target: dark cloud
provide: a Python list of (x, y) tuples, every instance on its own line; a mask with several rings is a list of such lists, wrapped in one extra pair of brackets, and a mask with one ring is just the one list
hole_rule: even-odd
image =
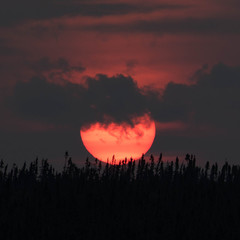
[(58, 70), (62, 72), (63, 73), (68, 73), (72, 71), (76, 71), (81, 72), (85, 71), (85, 67), (81, 66), (72, 66), (66, 58), (61, 57), (56, 60), (52, 60), (48, 57), (44, 57), (40, 59), (32, 64), (30, 64), (31, 68), (37, 73), (53, 71), (54, 70)]
[(151, 151), (158, 153), (162, 151), (169, 155), (184, 155), (187, 151), (196, 154), (202, 163), (208, 160), (212, 162), (217, 162), (222, 163), (227, 160), (234, 163), (238, 162), (239, 149), (238, 144), (240, 140), (240, 129), (239, 125), (240, 119), (240, 67), (232, 67), (221, 64), (217, 64), (209, 71), (205, 66), (195, 73), (195, 84), (188, 85), (172, 83), (168, 84), (165, 90), (160, 105), (154, 105), (152, 111), (154, 118), (160, 121), (172, 122), (177, 121), (183, 122), (185, 127), (181, 129), (166, 130), (162, 129), (157, 136)]
[(10, 46), (10, 45), (6, 39), (2, 38), (0, 38), (0, 56), (10, 56), (19, 54), (23, 54), (23, 51), (20, 50), (14, 47)]
[[(14, 94), (11, 98), (11, 105), (14, 110), (24, 117), (36, 120), (59, 124), (71, 124), (80, 126), (83, 124), (91, 123), (96, 121), (103, 122), (113, 121), (114, 122), (127, 122), (131, 123), (131, 119), (136, 116), (140, 116), (146, 113), (151, 112), (152, 117), (159, 122), (168, 122), (181, 121), (188, 124), (209, 125), (226, 129), (237, 127), (240, 120), (240, 97), (239, 93), (240, 87), (240, 67), (230, 67), (223, 64), (218, 64), (213, 67), (209, 73), (204, 67), (201, 72), (195, 75), (196, 83), (188, 85), (183, 84), (169, 83), (160, 98), (157, 92), (150, 89), (144, 90), (139, 88), (132, 78), (119, 75), (112, 77), (108, 77), (105, 75), (97, 75), (96, 78), (88, 78), (85, 85), (77, 84), (66, 82), (62, 85), (48, 82), (46, 79), (34, 78), (27, 82), (18, 82), (15, 88)], [(42, 70), (46, 69), (49, 70), (49, 65), (42, 64)]]
[(43, 79), (44, 77), (53, 82), (57, 82), (58, 83), (64, 82), (67, 80), (74, 81), (73, 73), (82, 73), (87, 69), (80, 64), (76, 65), (69, 64), (71, 63), (66, 59), (62, 57), (58, 58), (55, 60), (53, 60), (48, 57), (44, 57), (35, 62), (27, 64), (29, 65), (29, 66), (34, 72), (36, 76), (41, 76)]
[[(39, 39), (41, 39), (46, 36), (49, 36), (55, 38), (56, 42), (58, 41), (60, 33), (64, 31), (65, 29), (64, 25), (59, 23), (60, 24), (55, 24), (50, 26), (45, 24), (43, 24), (40, 22), (34, 24), (29, 27), (28, 32), (30, 35), (35, 37)], [(45, 39), (44, 39), (45, 41), (47, 40)]]
[(125, 32), (129, 33), (129, 32), (133, 33), (140, 32), (160, 34), (160, 35), (167, 34), (205, 34), (203, 33), (212, 34), (224, 34), (222, 33), (239, 34), (240, 32), (240, 20), (236, 19), (212, 17), (208, 18), (190, 18), (174, 18), (151, 20), (140, 20), (136, 21), (126, 24), (102, 24), (89, 26), (84, 29), (91, 30), (103, 32)]
[(206, 72), (207, 69), (208, 71), (208, 66), (209, 68), (208, 64), (204, 64), (201, 68), (194, 73), (192, 77), (191, 76), (189, 80), (196, 83), (197, 81), (203, 77), (204, 77), (204, 76)]
[(167, 85), (162, 98), (162, 102), (160, 106), (165, 107), (155, 116), (156, 120), (161, 118), (160, 113), (166, 114), (168, 121), (175, 120), (181, 120), (199, 124), (209, 124), (228, 129), (233, 127), (237, 127), (240, 119), (240, 97), (239, 93), (240, 87), (240, 67), (230, 67), (223, 64), (219, 64), (214, 66), (210, 72), (201, 73), (196, 83), (192, 85), (188, 85), (171, 83)]
[(96, 78), (88, 78), (86, 81), (86, 85), (75, 84), (67, 82), (63, 85), (60, 85), (46, 81), (46, 79), (36, 78), (31, 79), (29, 82), (20, 82), (16, 85), (13, 96), (10, 98), (9, 103), (11, 108), (22, 117), (37, 121), (58, 124), (79, 126), (97, 121), (107, 123), (108, 121), (121, 122), (126, 122), (131, 123), (132, 117), (143, 115), (147, 111), (151, 92), (143, 93), (141, 91), (131, 77), (127, 77), (120, 75), (113, 77), (108, 77), (105, 75), (97, 75)]
[(139, 62), (135, 59), (130, 59), (125, 63), (126, 65), (126, 70), (123, 72), (126, 73), (128, 75), (134, 76), (135, 74), (135, 68), (137, 67), (138, 63)]
[(229, 1), (221, 0), (211, 0), (217, 4), (218, 4), (226, 5), (227, 9), (229, 7), (233, 8), (232, 7), (235, 9), (238, 9), (240, 7), (240, 3), (239, 0), (227, 0)]
[(19, 52), (18, 51), (18, 50), (14, 48), (6, 46), (1, 46), (0, 44), (0, 56), (8, 56), (14, 55)]
[(80, 0), (81, 1), (69, 1), (65, 0), (61, 1), (53, 0), (48, 1), (46, 0), (39, 1), (35, 0), (24, 0), (20, 1), (16, 0), (6, 1), (2, 4), (0, 11), (0, 25), (4, 26), (21, 23), (21, 22), (31, 20), (40, 20), (57, 18), (65, 16), (76, 16), (80, 15), (85, 16), (99, 17), (111, 15), (120, 15), (132, 13), (145, 13), (154, 11), (158, 10), (173, 9), (179, 9), (184, 8), (187, 6), (168, 4), (158, 4), (153, 6), (145, 5), (136, 5), (132, 4), (120, 3), (99, 3)]
[(132, 70), (133, 69), (137, 66), (138, 62), (138, 61), (134, 59), (130, 59), (132, 60), (128, 60), (126, 63), (126, 66), (128, 70)]

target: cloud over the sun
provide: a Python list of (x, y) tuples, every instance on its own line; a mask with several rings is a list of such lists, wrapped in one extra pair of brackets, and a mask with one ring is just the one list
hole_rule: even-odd
[(85, 124), (96, 122), (126, 122), (131, 123), (133, 117), (141, 116), (148, 111), (148, 101), (150, 97), (150, 92), (144, 93), (138, 87), (131, 77), (127, 77), (122, 75), (111, 77), (99, 74), (94, 78), (87, 78), (85, 85), (66, 82), (62, 85), (48, 81), (44, 78), (34, 77), (28, 82), (18, 82), (15, 87), (13, 96), (9, 100), (10, 107), (18, 114), (23, 117), (31, 120), (49, 123), (78, 126)]
[(67, 82), (61, 84), (50, 82), (45, 78), (35, 77), (27, 82), (18, 82), (15, 87), (13, 95), (8, 99), (8, 103), (12, 110), (21, 117), (37, 121), (54, 124), (80, 126), (91, 123), (98, 122), (107, 123), (112, 122), (121, 123), (125, 122), (132, 123), (132, 118), (144, 115), (146, 113), (151, 113), (152, 118), (159, 122), (174, 122), (178, 121), (188, 123), (186, 124), (209, 125), (217, 127), (232, 128), (238, 124), (240, 119), (240, 97), (239, 93), (240, 85), (240, 67), (232, 67), (222, 64), (217, 64), (208, 72), (205, 67), (195, 75), (194, 83), (188, 85), (184, 84), (169, 83), (163, 92), (161, 96), (156, 90), (139, 88), (137, 84), (130, 76), (118, 75), (112, 77), (102, 74), (98, 74), (95, 78), (87, 77), (85, 84), (78, 84)]

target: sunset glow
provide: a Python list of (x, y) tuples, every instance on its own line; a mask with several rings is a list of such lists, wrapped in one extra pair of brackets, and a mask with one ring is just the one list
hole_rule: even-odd
[(118, 124), (112, 123), (106, 126), (104, 126), (98, 123), (91, 125), (91, 127), (87, 129), (80, 130), (80, 134), (84, 145), (89, 152), (95, 157), (105, 162), (109, 161), (111, 164), (113, 157), (113, 155), (117, 162), (126, 158), (129, 160), (130, 158), (137, 159), (147, 152), (151, 146), (155, 137), (155, 132), (156, 130), (154, 121), (145, 118), (137, 122), (133, 127), (127, 124), (120, 125)]

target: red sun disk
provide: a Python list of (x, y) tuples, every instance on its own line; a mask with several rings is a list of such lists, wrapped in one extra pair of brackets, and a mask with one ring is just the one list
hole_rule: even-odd
[(154, 140), (155, 136), (156, 129), (154, 121), (149, 118), (144, 117), (139, 121), (132, 127), (129, 125), (120, 125), (112, 123), (107, 126), (97, 123), (92, 125), (87, 129), (81, 129), (80, 134), (84, 145), (88, 151), (90, 153), (96, 158), (104, 162), (111, 162), (113, 157), (118, 161), (127, 158), (128, 160), (131, 158), (138, 159), (149, 150)]

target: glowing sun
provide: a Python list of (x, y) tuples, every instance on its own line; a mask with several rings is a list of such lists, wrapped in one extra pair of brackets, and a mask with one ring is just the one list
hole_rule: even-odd
[(147, 116), (139, 118), (135, 119), (132, 126), (128, 124), (121, 124), (121, 125), (113, 123), (107, 125), (103, 125), (99, 123), (92, 124), (90, 127), (81, 129), (80, 133), (83, 143), (86, 148), (94, 157), (99, 159), (102, 161), (112, 163), (113, 155), (117, 162), (126, 158), (129, 160), (130, 158), (137, 159), (147, 152), (151, 146), (155, 137), (156, 128), (154, 121)]

